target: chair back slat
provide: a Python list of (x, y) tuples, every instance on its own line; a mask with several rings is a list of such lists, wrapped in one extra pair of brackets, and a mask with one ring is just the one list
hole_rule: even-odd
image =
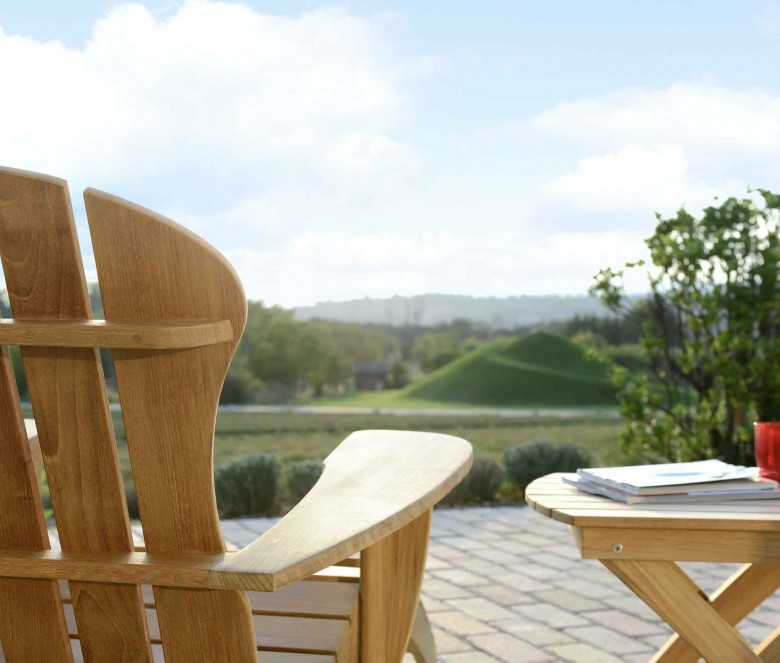
[[(112, 351), (147, 551), (153, 552), (218, 553), (225, 550), (217, 513), (213, 482), (213, 436), (219, 395), (227, 369), (246, 322), (246, 298), (234, 271), (221, 255), (195, 235), (156, 214), (108, 194), (87, 189), (85, 199), (106, 320), (121, 321), (230, 320), (233, 332), (233, 341), (173, 351), (117, 349)], [(256, 662), (257, 656), (250, 607), (244, 592), (228, 591), (210, 592), (155, 587), (155, 597), (166, 663), (213, 661)]]
[[(105, 552), (131, 552), (133, 545), (101, 363), (95, 348), (22, 347), (21, 351), (62, 550)], [(5, 170), (0, 172), (3, 203), (0, 218), (0, 253), (13, 315), (18, 320), (87, 320), (93, 318), (67, 186), (64, 181), (34, 174)], [(84, 659), (89, 662), (118, 661), (153, 661), (140, 588), (123, 585), (72, 582), (70, 588)]]
[[(37, 477), (32, 462), (8, 350), (3, 346), (0, 350), (0, 548), (41, 550), (50, 548), (44, 517)], [(57, 582), (53, 580), (26, 580), (5, 578), (0, 580), (0, 640), (6, 661), (51, 661), (55, 663), (71, 663), (72, 657)], [(3, 187), (0, 181), (0, 224), (3, 214)]]

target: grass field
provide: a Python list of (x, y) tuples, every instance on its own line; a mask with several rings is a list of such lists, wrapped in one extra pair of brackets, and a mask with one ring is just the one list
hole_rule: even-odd
[[(352, 431), (364, 429), (387, 429), (433, 431), (459, 436), (471, 442), (477, 454), (489, 454), (499, 458), (504, 447), (542, 439), (554, 442), (571, 442), (589, 448), (598, 464), (618, 464), (627, 460), (619, 449), (619, 437), (623, 422), (608, 413), (593, 412), (614, 406), (611, 389), (599, 365), (588, 362), (581, 347), (560, 336), (546, 333), (537, 333), (516, 339), (490, 344), (455, 361), (404, 390), (364, 393), (329, 401), (334, 405), (366, 407), (365, 414), (351, 414), (325, 411), (320, 413), (223, 411), (218, 414), (215, 435), (214, 460), (217, 465), (258, 452), (271, 451), (282, 462), (306, 458), (323, 459)], [(520, 418), (481, 413), (476, 415), (411, 413), (399, 414), (372, 412), (371, 408), (381, 407), (411, 409), (517, 408), (539, 410), (560, 408), (592, 410), (579, 416), (557, 417), (543, 414)], [(121, 413), (114, 410), (113, 416), (123, 477), (128, 488), (132, 485), (132, 473)]]
[(606, 408), (615, 406), (614, 389), (605, 376), (601, 365), (587, 360), (583, 348), (560, 335), (543, 332), (492, 343), (476, 350), (443, 367), (403, 390), (356, 394), (328, 401), (332, 405), (375, 407), (422, 408), (428, 407), (447, 408), (475, 407), (486, 408)]
[[(500, 460), (504, 447), (540, 440), (575, 443), (589, 449), (596, 464), (613, 465), (631, 461), (620, 451), (619, 438), (623, 424), (612, 412), (598, 412), (614, 408), (613, 395), (600, 366), (586, 361), (582, 348), (559, 336), (540, 332), (517, 339), (493, 343), (465, 356), (403, 390), (359, 393), (329, 401), (333, 405), (366, 408), (360, 413), (328, 411), (327, 406), (316, 412), (264, 412), (225, 409), (218, 414), (215, 433), (214, 458), (215, 466), (259, 452), (272, 452), (282, 464), (299, 459), (323, 459), (354, 430), (373, 429), (433, 431), (458, 436), (472, 443), (476, 454), (488, 454)], [(130, 456), (120, 411), (112, 411), (119, 458), (131, 515), (137, 516)], [(282, 512), (295, 503), (283, 483), (276, 503)], [(535, 410), (527, 416), (503, 416), (492, 409), (513, 409)], [(543, 411), (557, 409), (570, 410), (566, 417)], [(513, 492), (503, 493), (499, 490), (499, 499), (518, 499)], [(372, 411), (380, 407), (407, 411), (397, 413)], [(25, 416), (32, 416), (28, 405), (24, 410)], [(321, 406), (329, 403), (320, 401), (315, 404)]]
[[(267, 413), (221, 412), (218, 417), (215, 438), (215, 464), (221, 464), (235, 458), (263, 451), (273, 451), (280, 461), (305, 458), (323, 458), (352, 431), (363, 429), (388, 429), (434, 431), (463, 437), (473, 444), (477, 453), (487, 453), (498, 457), (505, 446), (541, 439), (573, 442), (589, 448), (599, 461), (608, 464), (620, 462), (622, 458), (618, 440), (622, 422), (612, 417), (593, 416), (578, 418), (533, 418), (513, 419), (494, 416), (404, 416), (368, 413), (360, 415), (330, 414)], [(130, 462), (120, 414), (115, 411), (114, 418), (121, 463), (125, 477), (130, 478)]]
[[(562, 418), (544, 417), (511, 418), (494, 415), (465, 416), (459, 415), (401, 415), (372, 413), (358, 414), (324, 413), (320, 414), (225, 411), (219, 413), (216, 426), (214, 454), (215, 465), (258, 452), (271, 451), (282, 462), (306, 458), (322, 459), (353, 431), (364, 429), (386, 429), (431, 431), (455, 435), (466, 439), (472, 443), (477, 454), (490, 454), (499, 459), (504, 447), (544, 439), (554, 442), (567, 441), (582, 445), (590, 450), (598, 464), (619, 464), (627, 461), (619, 448), (619, 438), (622, 422), (615, 417), (595, 414), (587, 416)], [(112, 411), (122, 474), (129, 495), (133, 484), (128, 448), (120, 411)], [(24, 408), (24, 416), (31, 416), (30, 408)]]

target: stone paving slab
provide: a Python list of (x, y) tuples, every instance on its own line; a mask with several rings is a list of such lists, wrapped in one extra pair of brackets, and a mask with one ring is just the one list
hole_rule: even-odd
[[(581, 560), (568, 528), (521, 506), (490, 508), (444, 509), (435, 511), (423, 590), (423, 600), (433, 625), (441, 663), (644, 663), (666, 640), (671, 631), (651, 610), (595, 560)], [(755, 646), (780, 623), (780, 594), (776, 594), (739, 626), (744, 636)], [(244, 547), (276, 522), (275, 517), (222, 521), (223, 534), (231, 547)], [(681, 565), (706, 592), (715, 589), (739, 567), (732, 564), (685, 564)], [(140, 527), (132, 528), (136, 541), (142, 542)], [(410, 656), (404, 663), (413, 663)]]
[[(503, 507), (436, 511), (422, 598), (436, 626), (441, 663), (521, 662), (638, 663), (649, 660), (671, 631), (650, 609), (595, 560), (581, 560), (568, 528), (523, 507)], [(755, 646), (780, 623), (780, 595), (775, 595), (739, 627)], [(707, 592), (719, 587), (739, 566), (730, 564), (683, 564), (684, 568)], [(449, 596), (435, 597), (442, 580), (447, 580)], [(484, 633), (486, 627), (494, 632)]]

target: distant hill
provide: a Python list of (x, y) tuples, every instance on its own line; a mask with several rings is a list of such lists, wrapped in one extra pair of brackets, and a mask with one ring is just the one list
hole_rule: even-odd
[(559, 335), (541, 332), (491, 344), (478, 349), (445, 366), (403, 390), (398, 397), (467, 405), (518, 407), (571, 407), (610, 406), (615, 404), (613, 387), (606, 379), (601, 365), (588, 361), (582, 347)]
[(569, 296), (547, 295), (543, 296), (475, 297), (459, 295), (427, 294), (412, 296), (397, 296), (385, 299), (368, 298), (338, 302), (327, 301), (295, 309), (295, 317), (300, 320), (323, 319), (343, 322), (388, 324), (396, 326), (406, 325), (431, 326), (459, 319), (465, 319), (495, 328), (512, 328), (547, 321), (561, 320), (578, 315), (608, 316), (609, 312), (597, 299), (587, 296)]

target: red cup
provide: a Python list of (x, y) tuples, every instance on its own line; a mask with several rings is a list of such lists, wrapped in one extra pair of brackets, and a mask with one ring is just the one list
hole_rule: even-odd
[(780, 481), (780, 422), (754, 422), (754, 440), (757, 466), (761, 477), (767, 478)]

